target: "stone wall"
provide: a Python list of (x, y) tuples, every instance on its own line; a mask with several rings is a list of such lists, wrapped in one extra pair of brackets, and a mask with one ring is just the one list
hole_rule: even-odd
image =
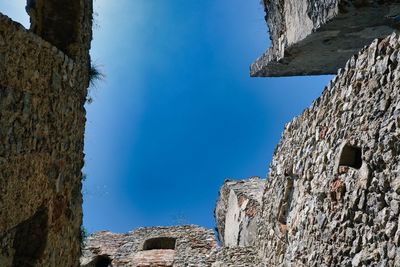
[(393, 34), (382, 40), (376, 40), (358, 54), (353, 56), (316, 101), (299, 116), (287, 125), (273, 158), (264, 194), (258, 241), (259, 252), (269, 266), (400, 266), (400, 230), (399, 226), (400, 178), (400, 35)]
[(218, 235), (222, 245), (232, 247), (241, 246), (241, 247), (254, 245), (257, 237), (257, 227), (261, 204), (262, 197), (265, 181), (260, 179), (257, 177), (251, 177), (250, 179), (244, 180), (225, 180), (224, 184), (220, 190), (214, 213), (217, 227)]
[(251, 66), (251, 76), (282, 76), (328, 74), (335, 74), (339, 68), (343, 68), (348, 59), (366, 45), (370, 44), (375, 38), (384, 37), (390, 34), (396, 29), (400, 29), (400, 22), (397, 17), (400, 12), (400, 1), (361, 0), (263, 0), (264, 6), (267, 14), (266, 18), (272, 43), (272, 47)]
[(257, 252), (257, 247), (223, 247), (213, 250), (212, 256), (214, 259), (210, 267), (265, 267), (260, 258)]
[[(92, 235), (86, 240), (81, 263), (83, 267), (88, 267), (95, 266), (93, 263), (97, 260), (99, 256), (107, 256), (111, 260), (112, 266), (116, 267), (121, 266), (130, 266), (134, 267), (139, 266), (143, 267), (148, 266), (173, 266), (177, 267), (184, 266), (210, 266), (213, 259), (211, 252), (215, 249), (217, 245), (214, 233), (210, 230), (195, 226), (190, 225), (188, 226), (160, 227), (139, 228), (126, 234), (115, 234), (108, 232), (99, 232)], [(145, 245), (147, 241), (158, 238), (165, 239), (174, 239), (176, 243), (172, 246), (156, 242), (156, 246), (149, 247)]]
[[(81, 171), (83, 164), (83, 141), (85, 122), (85, 114), (84, 105), (89, 81), (88, 72), (88, 49), (91, 37), (91, 21), (86, 20), (88, 24), (84, 29), (89, 29), (86, 36), (90, 36), (84, 49), (86, 56), (73, 59), (48, 42), (14, 22), (0, 13), (0, 266), (52, 266), (79, 266), (80, 244), (80, 227), (82, 218)], [(91, 1), (84, 1), (86, 6), (91, 7)]]

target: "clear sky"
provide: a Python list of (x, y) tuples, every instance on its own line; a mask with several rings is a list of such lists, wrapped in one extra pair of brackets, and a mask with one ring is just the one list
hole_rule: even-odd
[[(207, 227), (214, 227), (213, 210), (219, 189), (225, 178), (245, 178), (251, 176), (266, 177), (273, 150), (278, 142), (285, 123), (301, 113), (322, 91), (331, 76), (280, 78), (249, 78), (249, 65), (266, 50), (270, 44), (264, 19), (264, 12), (259, 0), (95, 0), (95, 28), (91, 54), (93, 60), (107, 77), (90, 91), (95, 102), (87, 106), (87, 121), (85, 141), (85, 166), (83, 171), (87, 176), (84, 187), (84, 225), (89, 231), (106, 230), (125, 232), (140, 226), (170, 225), (177, 223), (198, 224)], [(27, 18), (24, 12), (24, 0), (0, 0), (0, 10), (27, 25)]]

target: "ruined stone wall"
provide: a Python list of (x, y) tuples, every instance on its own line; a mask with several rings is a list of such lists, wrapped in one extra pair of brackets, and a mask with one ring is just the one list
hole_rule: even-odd
[(282, 138), (274, 154), (264, 194), (258, 241), (258, 248), (267, 266), (400, 266), (400, 230), (399, 226), (400, 180), (400, 35), (394, 34), (383, 40), (377, 41), (351, 58), (317, 100), (298, 117), (286, 125)]
[(266, 13), (266, 18), (269, 28), (269, 36), (272, 42), (272, 47), (253, 64), (250, 71), (252, 76), (285, 76), (304, 75), (335, 74), (339, 68), (343, 68), (348, 59), (364, 46), (369, 44), (376, 38), (384, 37), (390, 34), (395, 30), (400, 28), (400, 23), (397, 17), (400, 11), (400, 1), (360, 0), (263, 0)]
[(250, 179), (244, 180), (226, 180), (219, 193), (214, 213), (219, 238), (222, 246), (235, 247), (239, 246), (242, 247), (254, 245), (257, 238), (257, 225), (261, 207), (261, 203), (265, 181), (256, 177), (251, 177)]
[[(96, 233), (89, 237), (86, 241), (84, 252), (81, 261), (82, 267), (92, 267), (99, 256), (107, 256), (111, 260), (112, 266), (130, 266), (134, 267), (139, 266), (172, 266), (176, 267), (185, 266), (210, 266), (214, 259), (211, 255), (211, 251), (217, 247), (214, 231), (191, 225), (188, 226), (160, 227), (139, 228), (126, 234), (115, 234), (108, 232), (102, 232)], [(145, 242), (155, 238), (171, 238), (176, 239), (174, 249), (146, 249)]]
[[(82, 218), (81, 171), (83, 164), (83, 141), (85, 121), (85, 113), (84, 106), (88, 82), (88, 50), (86, 45), (86, 57), (73, 59), (48, 42), (14, 22), (0, 13), (0, 266), (35, 266), (64, 267), (79, 266), (80, 244), (80, 227)], [(90, 7), (91, 1), (84, 1)], [(91, 29), (86, 36), (91, 36)]]
[(27, 0), (26, 10), (30, 17), (31, 26), (30, 30), (38, 36), (52, 44), (67, 55), (72, 58), (79, 61), (89, 63), (89, 53), (92, 37), (92, 21), (93, 5), (92, 0)]
[[(185, 267), (189, 266), (202, 267), (265, 267), (260, 258), (256, 247), (249, 246), (245, 247), (218, 247), (215, 239), (215, 235), (213, 231), (196, 226), (191, 225), (187, 226), (161, 227), (140, 228), (125, 234), (116, 234), (104, 231), (95, 233), (86, 240), (81, 263), (81, 267), (115, 266), (113, 267), (151, 267), (156, 266), (173, 267)], [(176, 238), (175, 249), (146, 249), (146, 242), (158, 238)], [(103, 265), (98, 265), (99, 262), (104, 260), (108, 264)]]

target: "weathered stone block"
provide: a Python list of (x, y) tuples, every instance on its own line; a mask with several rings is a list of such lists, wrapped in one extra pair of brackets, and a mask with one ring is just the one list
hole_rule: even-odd
[(253, 177), (247, 180), (226, 180), (219, 193), (219, 194), (214, 213), (216, 221), (219, 238), (223, 246), (233, 247), (240, 246), (242, 247), (254, 245), (257, 235), (257, 226), (260, 210), (262, 195), (264, 188), (265, 180), (262, 180), (257, 177)]
[[(306, 75), (335, 74), (339, 68), (343, 68), (350, 57), (359, 51), (363, 46), (368, 45), (376, 38), (385, 37), (400, 28), (400, 1), (358, 0), (264, 0), (263, 3), (267, 14), (266, 18), (269, 28), (272, 47), (251, 66), (251, 75), (263, 77)], [(387, 58), (375, 67), (381, 72), (387, 67)], [(375, 63), (369, 61), (370, 65)]]

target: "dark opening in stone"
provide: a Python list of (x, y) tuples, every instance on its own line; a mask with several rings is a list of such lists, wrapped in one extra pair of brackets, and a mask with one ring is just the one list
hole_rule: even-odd
[(108, 257), (110, 256), (104, 255), (100, 255), (96, 257), (94, 261), (94, 267), (107, 267), (111, 266), (111, 262), (112, 260)]
[(47, 241), (48, 229), (48, 212), (46, 208), (41, 208), (29, 219), (21, 223), (17, 226), (14, 238), (13, 245), (15, 252), (13, 260), (12, 267), (26, 267), (37, 266), (37, 262), (42, 256), (46, 246)]
[(277, 216), (278, 221), (281, 225), (285, 225), (287, 224), (287, 220), (289, 213), (293, 194), (294, 186), (294, 182), (292, 178), (288, 177), (287, 176), (287, 180), (285, 189), (284, 194), (279, 206), (278, 217)]
[(175, 250), (176, 240), (175, 238), (165, 237), (160, 237), (158, 238), (154, 238), (146, 240), (143, 246), (143, 250), (165, 249), (170, 249)]
[(362, 165), (362, 152), (361, 148), (355, 146), (345, 145), (342, 150), (340, 157), (339, 163), (339, 167), (341, 166), (352, 167), (350, 168), (360, 169)]

